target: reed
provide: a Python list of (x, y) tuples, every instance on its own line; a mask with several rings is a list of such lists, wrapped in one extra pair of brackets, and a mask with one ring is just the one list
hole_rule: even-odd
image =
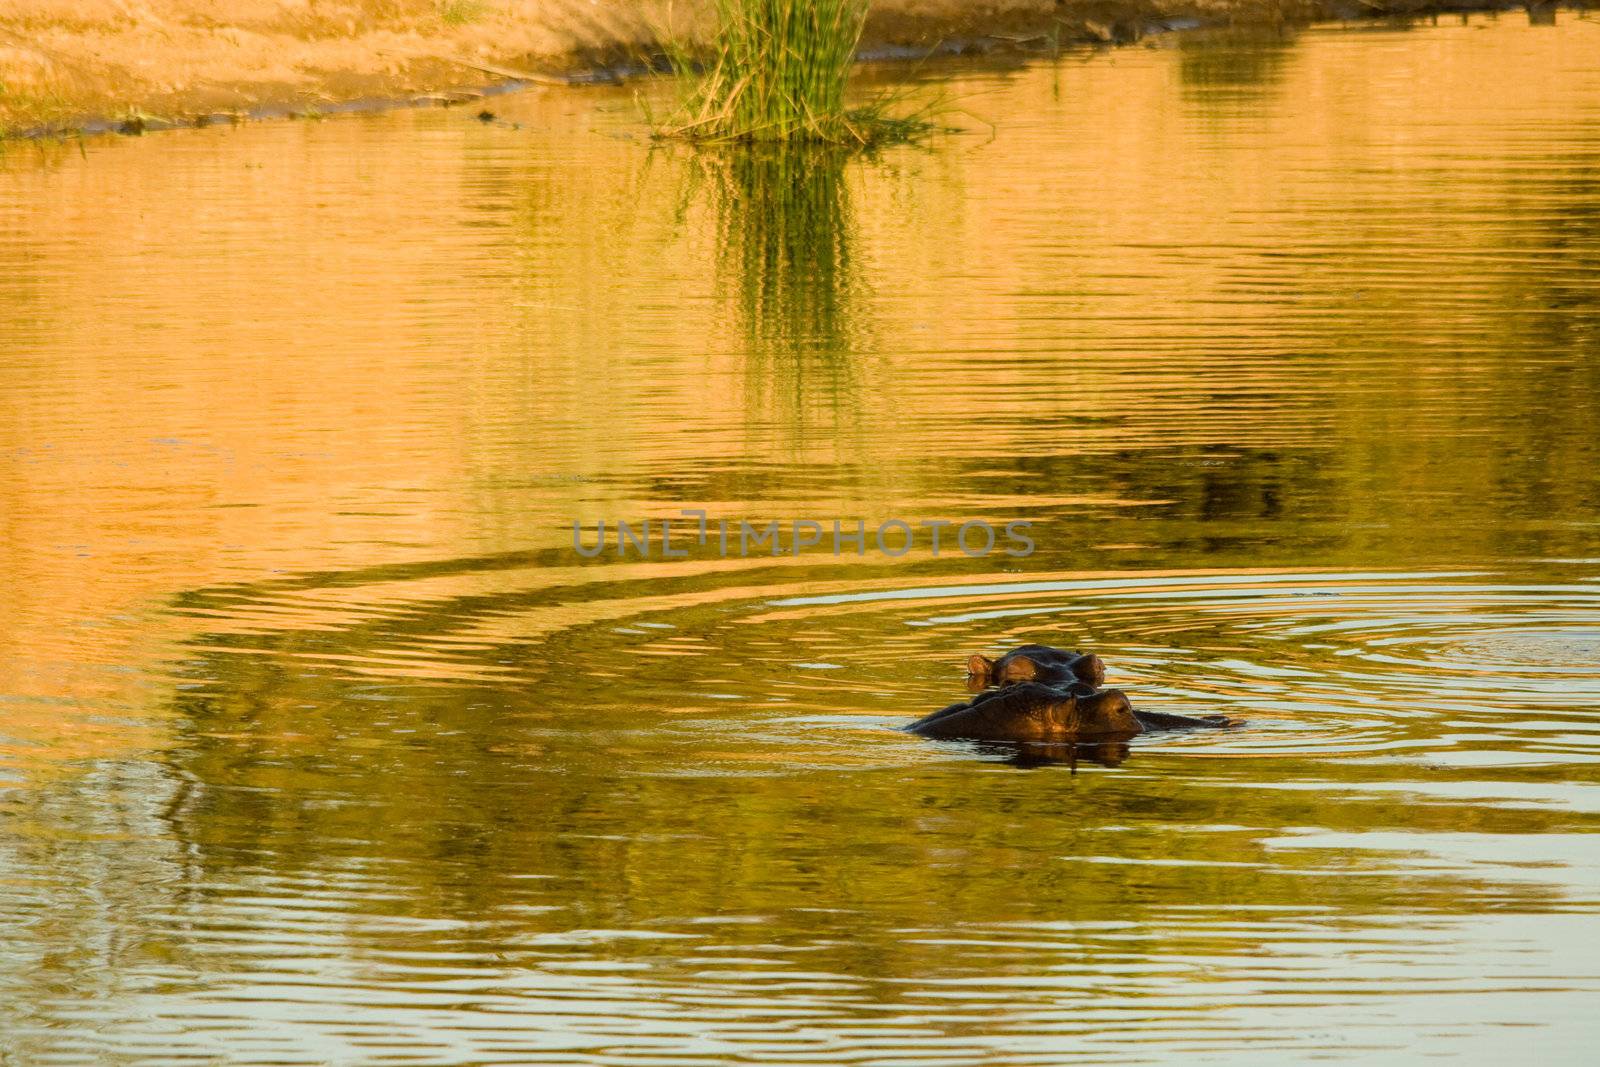
[(719, 28), (708, 54), (700, 56), (681, 44), (669, 47), (668, 61), (687, 87), (675, 116), (657, 127), (657, 135), (701, 142), (813, 142), (867, 146), (908, 139), (931, 127), (919, 114), (898, 117), (891, 112), (896, 99), (889, 95), (853, 108), (846, 104), (846, 85), (867, 16), (868, 0), (716, 0)]

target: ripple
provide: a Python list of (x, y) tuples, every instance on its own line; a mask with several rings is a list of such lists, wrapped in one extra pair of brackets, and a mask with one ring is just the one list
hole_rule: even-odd
[[(400, 608), (366, 603), (344, 620), (323, 613), (309, 635), (285, 604), (293, 591), (264, 586), (261, 617), (248, 590), (230, 587), (227, 653), (215, 665), (232, 671), (241, 650), (294, 661), (293, 671), (316, 671), (343, 701), (391, 705), (390, 715), (415, 715), (414, 685), (467, 686), (519, 703), (532, 691), (556, 706), (582, 702), (595, 718), (612, 720), (657, 754), (640, 772), (762, 774), (954, 757), (971, 749), (923, 744), (885, 731), (963, 696), (965, 656), (1035, 642), (1094, 649), (1108, 662), (1108, 680), (1145, 709), (1186, 714), (1223, 713), (1247, 722), (1229, 732), (1153, 733), (1134, 739), (1132, 747), (1173, 756), (1388, 757), (1469, 762), (1586, 761), (1600, 754), (1600, 727), (1591, 713), (1600, 700), (1600, 589), (1579, 572), (1556, 582), (1488, 571), (1220, 570), (1037, 575), (1021, 580), (812, 582), (797, 595), (795, 576), (782, 569), (726, 588), (690, 580), (674, 591), (650, 576), (610, 584), (604, 595), (583, 600), (563, 586), (520, 588), (495, 569), (491, 593), (467, 570), (434, 603), (405, 588)], [(639, 706), (664, 710), (641, 720)], [(213, 673), (203, 658), (193, 672)]]
[[(896, 587), (774, 599), (762, 624), (782, 627), (786, 611), (812, 629), (859, 630), (864, 616), (878, 618), (893, 656), (917, 644), (916, 659), (935, 651), (953, 666), (966, 651), (995, 651), (1032, 641), (1095, 649), (1109, 662), (1108, 683), (1127, 690), (1142, 708), (1191, 714), (1220, 712), (1248, 719), (1246, 728), (1224, 734), (1149, 735), (1134, 742), (1173, 753), (1257, 755), (1275, 753), (1345, 758), (1356, 754), (1389, 753), (1427, 759), (1455, 747), (1562, 753), (1600, 749), (1600, 730), (1585, 713), (1600, 702), (1600, 591), (1580, 581), (1538, 584), (1506, 580), (1488, 572), (1207, 572)], [(902, 675), (900, 691), (910, 698), (920, 680)], [(1549, 735), (1556, 720), (1563, 725), (1559, 741)]]

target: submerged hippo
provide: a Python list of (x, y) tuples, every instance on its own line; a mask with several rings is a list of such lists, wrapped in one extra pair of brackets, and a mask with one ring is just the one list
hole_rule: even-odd
[(1020, 646), (996, 660), (975, 653), (968, 658), (968, 681), (970, 690), (976, 692), (991, 686), (1005, 686), (1021, 682), (1038, 682), (1056, 687), (1087, 686), (1090, 692), (1099, 689), (1104, 680), (1104, 664), (1098, 656), (1036, 644)]
[(905, 727), (910, 732), (929, 738), (998, 742), (1069, 743), (1123, 740), (1149, 730), (1226, 727), (1235, 723), (1223, 715), (1192, 716), (1136, 711), (1121, 690), (1099, 688), (1104, 679), (1104, 665), (1098, 656), (1040, 645), (1025, 645), (995, 660), (977, 654), (969, 657), (969, 687), (978, 693), (969, 701), (953, 704)]

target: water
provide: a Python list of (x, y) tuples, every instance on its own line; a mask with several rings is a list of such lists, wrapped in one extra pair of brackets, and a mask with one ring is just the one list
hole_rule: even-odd
[[(0, 174), (0, 1062), (996, 1064), (1409, 1058), (1587, 1062), (1600, 983), (1600, 351), (1600, 30), (1565, 14), (1554, 28), (1511, 17), (1391, 30), (1326, 28), (1288, 37), (1189, 36), (1018, 69), (934, 68), (970, 132), (868, 161), (769, 157), (722, 165), (647, 149), (627, 93), (540, 91), (494, 102), (499, 123), (441, 110), (8, 149)], [(1246, 717), (1237, 732), (1161, 736), (1042, 768), (889, 729), (959, 697), (964, 655), (1028, 640), (1093, 647), (1140, 706)], [(1033, 521), (1034, 556), (907, 555), (579, 559), (569, 522), (673, 517), (686, 507), (729, 519)]]

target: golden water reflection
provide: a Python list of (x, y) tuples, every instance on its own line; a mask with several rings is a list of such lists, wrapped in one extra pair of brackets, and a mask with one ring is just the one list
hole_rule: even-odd
[[(1550, 1062), (1577, 1061), (1593, 1037), (1597, 699), (1600, 95), (1592, 25), (1474, 21), (1394, 32), (1189, 36), (1018, 69), (929, 66), (988, 127), (866, 161), (790, 155), (711, 161), (645, 144), (626, 93), (496, 99), (497, 123), (442, 110), (7, 150), (0, 171), (0, 1022), (0, 1052), (32, 1059), (169, 1062), (182, 1053), (291, 1062), (623, 1062), (1135, 1061), (1228, 1050), (1231, 1061), (1394, 1053), (1424, 1029), (1438, 1051), (1508, 1052), (1533, 1024)], [(1033, 639), (1093, 645), (1136, 700), (1156, 709), (1239, 713), (1251, 726), (1228, 736), (1137, 738), (1124, 762), (1019, 770), (995, 756), (886, 729), (956, 697), (963, 654)], [(1040, 550), (1030, 558), (788, 556), (582, 561), (570, 549), (570, 521), (676, 519), (685, 507), (732, 519), (1028, 519)]]

